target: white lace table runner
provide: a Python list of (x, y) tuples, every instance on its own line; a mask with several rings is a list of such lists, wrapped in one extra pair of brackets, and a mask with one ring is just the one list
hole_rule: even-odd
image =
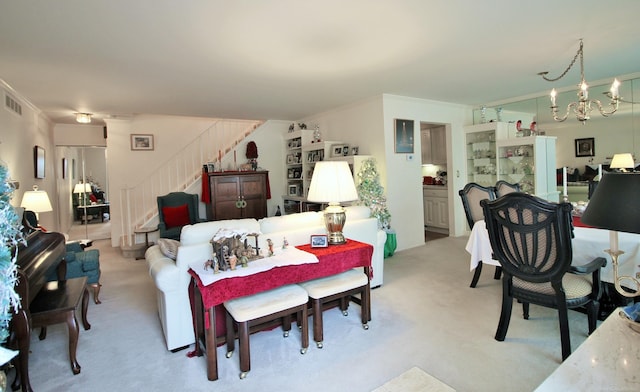
[(306, 252), (291, 246), (286, 249), (276, 249), (273, 256), (264, 258), (249, 262), (247, 267), (242, 267), (239, 263), (234, 270), (221, 271), (215, 274), (212, 267), (204, 268), (205, 260), (189, 263), (190, 268), (198, 275), (204, 286), (206, 286), (222, 279), (246, 276), (266, 271), (276, 267), (314, 263), (319, 263), (318, 259), (314, 254)]

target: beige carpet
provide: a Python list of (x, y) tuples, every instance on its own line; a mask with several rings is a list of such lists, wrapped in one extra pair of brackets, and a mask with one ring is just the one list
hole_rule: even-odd
[(409, 370), (394, 378), (372, 392), (424, 392), (428, 391), (437, 392), (454, 392), (455, 390), (434, 377), (428, 374), (418, 367), (414, 367)]

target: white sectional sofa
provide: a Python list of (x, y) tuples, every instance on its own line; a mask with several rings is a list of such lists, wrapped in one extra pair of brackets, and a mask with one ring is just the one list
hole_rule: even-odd
[[(188, 272), (190, 262), (194, 260), (206, 260), (211, 258), (212, 249), (210, 240), (219, 229), (244, 229), (250, 232), (260, 232), (259, 245), (261, 249), (267, 249), (266, 240), (271, 239), (276, 246), (280, 246), (285, 238), (293, 246), (308, 244), (312, 234), (322, 234), (326, 232), (322, 212), (307, 212), (266, 218), (260, 220), (250, 219), (225, 220), (200, 223), (183, 227), (175, 261), (164, 255), (158, 245), (151, 246), (146, 252), (145, 257), (157, 290), (157, 303), (159, 315), (168, 350), (175, 350), (195, 342), (188, 291), (190, 276)], [(369, 208), (362, 206), (346, 207), (347, 220), (343, 232), (347, 238), (370, 244), (374, 247), (372, 259), (373, 277), (371, 284), (372, 288), (383, 284), (384, 245), (387, 233), (378, 229), (377, 218), (371, 218)]]

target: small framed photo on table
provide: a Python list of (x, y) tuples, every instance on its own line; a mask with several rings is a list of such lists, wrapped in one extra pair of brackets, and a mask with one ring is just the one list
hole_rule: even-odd
[(311, 235), (310, 240), (310, 244), (312, 248), (321, 247), (328, 247), (328, 239), (327, 235)]

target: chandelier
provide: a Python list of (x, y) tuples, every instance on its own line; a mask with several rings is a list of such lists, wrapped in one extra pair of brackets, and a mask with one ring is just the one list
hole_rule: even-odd
[(558, 107), (556, 103), (557, 92), (554, 87), (550, 94), (552, 114), (555, 121), (561, 122), (566, 120), (571, 111), (576, 115), (577, 120), (584, 124), (589, 120), (593, 105), (597, 106), (598, 110), (602, 116), (607, 117), (611, 115), (617, 111), (620, 98), (618, 89), (620, 82), (615, 78), (609, 91), (610, 101), (608, 110), (605, 110), (600, 100), (588, 99), (588, 86), (585, 80), (584, 74), (583, 53), (583, 42), (581, 38), (579, 48), (571, 63), (558, 78), (547, 78), (548, 71), (537, 73), (545, 80), (552, 82), (559, 80), (566, 75), (568, 71), (572, 68), (579, 56), (580, 62), (581, 80), (578, 86), (579, 88), (577, 93), (578, 101), (568, 104), (566, 112), (563, 116), (558, 116)]

